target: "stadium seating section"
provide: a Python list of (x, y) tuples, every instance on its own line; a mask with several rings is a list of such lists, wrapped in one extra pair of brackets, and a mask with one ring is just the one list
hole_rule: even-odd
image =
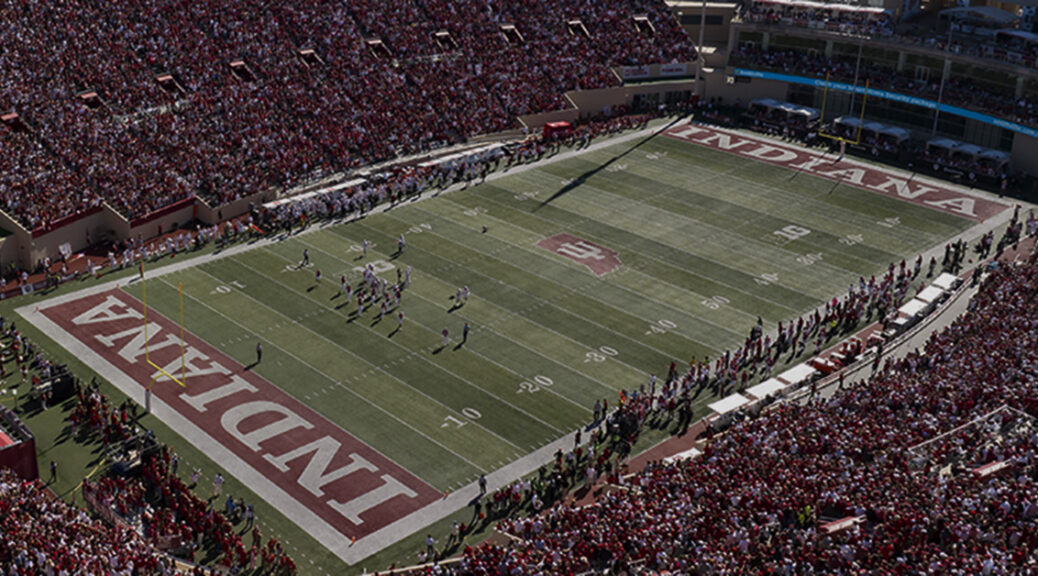
[(620, 85), (613, 66), (694, 60), (695, 49), (661, 0), (636, 0), (608, 3), (568, 0), (558, 2), (450, 0), (260, 2), (142, 0), (117, 8), (99, 0), (22, 1), (0, 6), (0, 110), (4, 111), (0, 189), (4, 209), (30, 230), (106, 203), (130, 219), (194, 195), (218, 204), (273, 187), (287, 187), (321, 175), (517, 126), (518, 115), (567, 108), (564, 91)]
[(460, 574), (580, 573), (593, 568), (647, 568), (659, 572), (713, 574), (1024, 574), (1033, 569), (1038, 540), (1038, 438), (1034, 419), (1038, 412), (1033, 369), (1038, 349), (1038, 252), (1023, 266), (1000, 266), (987, 281), (966, 315), (931, 338), (923, 351), (891, 364), (868, 383), (806, 405), (786, 404), (760, 418), (739, 423), (694, 460), (653, 464), (629, 480), (635, 489), (613, 491), (589, 507), (558, 504), (543, 515), (502, 522), (502, 527), (517, 538), (509, 547), (490, 544), (468, 549), (453, 571)]

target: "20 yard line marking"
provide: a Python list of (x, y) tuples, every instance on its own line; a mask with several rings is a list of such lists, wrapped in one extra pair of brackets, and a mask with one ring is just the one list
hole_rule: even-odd
[[(371, 367), (364, 375), (369, 376), (381, 372), (433, 402), (456, 414), (462, 412), (453, 409), (392, 374), (375, 366), (369, 361), (332, 340), (302, 324), (296, 323), (305, 331), (311, 333), (335, 347), (346, 352), (350, 355)], [(473, 421), (477, 427), (513, 447), (517, 447), (514, 443), (501, 436), (478, 422)], [(279, 311), (267, 304), (247, 294), (242, 295), (260, 306), (280, 315)], [(237, 261), (231, 261), (262, 276), (262, 272), (243, 262)], [(467, 380), (461, 378), (448, 370), (442, 369), (447, 373), (475, 388), (481, 389)], [(291, 287), (267, 276), (268, 281), (278, 284), (291, 291)], [(221, 279), (203, 270), (202, 273), (216, 280)], [(271, 251), (270, 253), (282, 259), (288, 260), (275, 252)], [(364, 327), (369, 331), (377, 333), (369, 327)], [(490, 396), (497, 397), (485, 391)], [(439, 367), (435, 363), (431, 365)], [(532, 418), (539, 421), (537, 417)], [(400, 345), (395, 345), (400, 349)]]
[[(495, 399), (502, 404), (508, 406), (547, 427), (557, 432), (562, 432), (562, 430), (546, 422), (540, 418), (500, 397), (496, 394), (475, 384), (441, 365), (430, 361), (423, 356), (422, 360), (431, 366), (433, 366), (450, 375), (469, 386)], [(500, 438), (513, 447), (518, 448), (518, 446), (498, 435), (484, 426), (479, 426), (488, 432)], [(262, 272), (243, 262), (236, 262), (240, 265), (262, 276)], [(381, 335), (365, 323), (356, 323), (366, 330), (381, 337)], [(291, 291), (291, 287), (269, 277), (268, 281), (279, 284)], [(409, 351), (399, 344), (393, 342), (393, 346), (404, 351)], [(287, 260), (284, 256), (271, 250), (270, 253), (282, 259)], [(334, 345), (345, 350), (340, 344), (327, 340)], [(312, 303), (317, 306), (322, 305), (310, 299)], [(261, 305), (266, 305), (260, 302)]]

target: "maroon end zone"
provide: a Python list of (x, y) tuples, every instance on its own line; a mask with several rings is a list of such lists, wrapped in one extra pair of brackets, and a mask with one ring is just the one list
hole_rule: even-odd
[(925, 184), (904, 179), (895, 174), (864, 163), (846, 159), (837, 162), (814, 151), (787, 146), (701, 125), (685, 125), (669, 129), (664, 133), (670, 137), (738, 155), (749, 159), (808, 173), (830, 180), (849, 184), (876, 193), (882, 194), (944, 212), (976, 220), (983, 221), (1007, 209), (1007, 205), (958, 192), (930, 183)]
[[(440, 498), (438, 491), (291, 396), (194, 335), (185, 332), (187, 389), (163, 377), (155, 382), (152, 395), (231, 452), (267, 480), (346, 539), (361, 538)], [(157, 372), (145, 362), (143, 315), (140, 302), (119, 290), (111, 290), (40, 310), (46, 317), (144, 388)], [(178, 325), (149, 309), (147, 336), (150, 360), (172, 374), (179, 375), (182, 366)], [(231, 463), (221, 463), (233, 471)], [(282, 510), (291, 518), (291, 510)]]
[(566, 233), (562, 233), (537, 242), (537, 246), (568, 258), (578, 263), (586, 266), (595, 274), (600, 276), (612, 271), (620, 266), (621, 262), (616, 251), (610, 249)]

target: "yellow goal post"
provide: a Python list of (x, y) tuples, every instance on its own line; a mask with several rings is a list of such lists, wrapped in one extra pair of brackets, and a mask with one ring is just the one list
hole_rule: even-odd
[[(861, 141), (865, 113), (870, 82), (866, 79), (859, 116), (856, 136), (853, 140), (836, 134), (832, 134), (823, 132), (826, 119), (826, 110), (830, 86), (830, 73), (827, 71), (826, 76), (820, 115), (818, 126), (818, 136), (840, 142), (844, 145), (848, 144), (853, 145), (858, 145)], [(855, 85), (854, 89), (856, 92), (857, 88)]]
[(178, 283), (179, 315), (181, 370), (181, 374), (179, 378), (167, 371), (164, 367), (160, 366), (151, 360), (148, 335), (148, 311), (144, 265), (143, 260), (139, 267), (140, 273), (142, 302), (143, 308), (143, 323), (145, 355), (146, 364), (156, 371), (152, 377), (146, 389), (146, 407), (150, 412), (150, 395), (153, 387), (159, 377), (164, 376), (181, 386), (186, 388), (186, 355), (184, 337), (184, 319), (183, 290), (182, 285)]

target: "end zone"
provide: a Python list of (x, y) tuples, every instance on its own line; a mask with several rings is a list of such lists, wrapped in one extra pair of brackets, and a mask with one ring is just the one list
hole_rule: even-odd
[(831, 181), (845, 183), (871, 192), (893, 197), (932, 209), (982, 222), (1008, 209), (1008, 205), (944, 186), (936, 182), (911, 177), (906, 179), (892, 170), (846, 158), (829, 158), (817, 151), (752, 137), (748, 135), (699, 124), (687, 124), (667, 129), (665, 136), (737, 155), (753, 160), (808, 173)]
[[(291, 396), (189, 332), (185, 334), (187, 389), (159, 376), (152, 393), (152, 411), (171, 428), (200, 449), (344, 561), (352, 565), (391, 542), (407, 536), (407, 518), (440, 499), (439, 491)], [(36, 312), (23, 308), (17, 312), (97, 371), (132, 398), (143, 404), (145, 389), (157, 372), (144, 362), (145, 340), (141, 302), (116, 288), (45, 303)], [(178, 325), (149, 309), (147, 339), (150, 358), (158, 365), (179, 368), (181, 360)]]

